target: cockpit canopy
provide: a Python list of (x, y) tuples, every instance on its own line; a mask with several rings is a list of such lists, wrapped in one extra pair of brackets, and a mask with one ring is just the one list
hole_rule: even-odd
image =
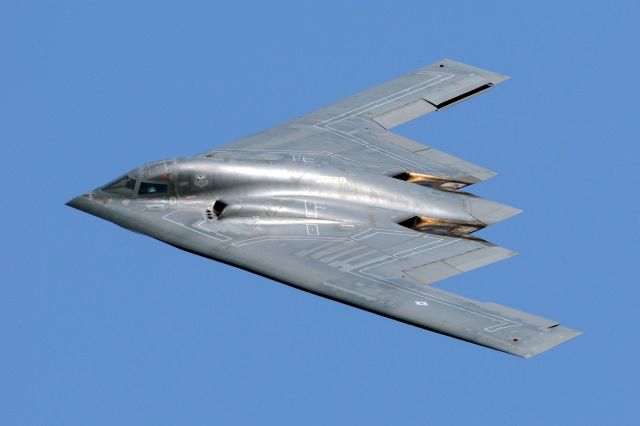
[(128, 196), (133, 196), (136, 184), (136, 180), (132, 178), (127, 175), (123, 175), (125, 176), (120, 177), (108, 184), (101, 188), (103, 191), (119, 195)]
[(160, 197), (167, 196), (169, 192), (169, 184), (167, 180), (162, 182), (155, 179), (146, 181), (136, 179), (127, 174), (102, 187), (102, 191), (126, 197), (134, 198), (134, 196), (145, 198)]
[(141, 182), (138, 191), (138, 196), (152, 196), (166, 194), (168, 191), (168, 185), (165, 183)]
[(206, 159), (171, 159), (149, 163), (132, 170), (126, 174), (103, 186), (99, 189), (106, 193), (121, 197), (134, 199), (165, 198), (173, 197), (187, 199), (191, 199), (213, 191), (214, 181), (210, 166), (216, 160)]

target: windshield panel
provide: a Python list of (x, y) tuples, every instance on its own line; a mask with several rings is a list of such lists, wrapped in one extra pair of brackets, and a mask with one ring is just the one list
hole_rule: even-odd
[(168, 184), (158, 183), (141, 182), (138, 193), (139, 196), (145, 196), (162, 195), (168, 193)]
[(136, 185), (136, 180), (131, 178), (127, 175), (125, 175), (108, 184), (102, 188), (103, 191), (125, 196), (132, 196)]

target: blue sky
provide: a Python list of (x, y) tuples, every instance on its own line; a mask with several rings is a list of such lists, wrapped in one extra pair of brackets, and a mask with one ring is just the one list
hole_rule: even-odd
[[(360, 2), (243, 2), (7, 1), (0, 6), (0, 134), (5, 194), (2, 211), (2, 284), (0, 290), (0, 424), (11, 425), (430, 424), (470, 424), (632, 424), (637, 422), (638, 367), (637, 314), (638, 206), (638, 51), (640, 8), (637, 2)], [(537, 357), (524, 360), (434, 334), (332, 302), (175, 249), (64, 206), (69, 199), (150, 160), (194, 154), (279, 123), (444, 57), (508, 74), (513, 78), (489, 93), (398, 128), (399, 133), (500, 172), (497, 177), (472, 187), (476, 194), (524, 209), (523, 214), (481, 232), (484, 238), (520, 252), (518, 257), (447, 280), (441, 287), (479, 300), (490, 300), (544, 316), (584, 331), (585, 335)]]

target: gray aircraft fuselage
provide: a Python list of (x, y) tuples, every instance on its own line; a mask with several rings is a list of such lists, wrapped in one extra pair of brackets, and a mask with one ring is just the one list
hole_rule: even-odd
[[(151, 167), (163, 164), (162, 173), (149, 174), (150, 166), (144, 165), (126, 174), (136, 182), (130, 193), (113, 193), (105, 186), (70, 201), (69, 205), (129, 229), (163, 240), (166, 235), (163, 231), (175, 232), (174, 225), (161, 219), (173, 210), (201, 205), (204, 218), (207, 206), (212, 210), (218, 200), (224, 209), (213, 211), (212, 220), (222, 221), (236, 219), (285, 222), (294, 220), (310, 220), (367, 224), (374, 227), (380, 222), (391, 219), (397, 222), (415, 216), (431, 218), (449, 226), (468, 226), (477, 229), (489, 224), (481, 221), (483, 213), (498, 204), (465, 193), (442, 190), (432, 186), (419, 185), (389, 176), (370, 173), (353, 173), (346, 169), (299, 163), (253, 160), (249, 161), (225, 160), (203, 157), (195, 157), (150, 163)], [(301, 200), (311, 200), (333, 208), (319, 210), (312, 219)], [(166, 191), (139, 195), (141, 184), (167, 185)], [(180, 241), (172, 241), (173, 245), (181, 247)], [(194, 249), (187, 244), (186, 249)]]

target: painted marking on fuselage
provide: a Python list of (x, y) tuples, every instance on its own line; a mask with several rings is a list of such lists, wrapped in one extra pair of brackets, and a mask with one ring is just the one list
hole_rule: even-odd
[[(179, 226), (183, 227), (189, 230), (213, 239), (224, 242), (225, 241), (231, 240), (231, 237), (225, 235), (217, 232), (211, 229), (200, 226), (207, 221), (205, 219), (196, 223), (192, 226), (189, 226), (176, 220), (171, 219), (170, 216), (174, 215), (181, 212), (188, 212), (188, 210), (176, 210), (163, 216), (162, 215), (162, 219), (175, 224)], [(202, 232), (194, 228), (193, 226), (196, 226), (206, 231), (207, 233)]]
[(321, 184), (346, 184), (348, 179), (344, 176), (343, 176), (320, 175), (316, 177), (315, 182)]
[(318, 217), (317, 206), (315, 201), (312, 201), (304, 200), (305, 212), (305, 217), (308, 218), (312, 218), (316, 219)]
[(310, 236), (318, 236), (319, 234), (318, 224), (306, 224), (307, 234)]

